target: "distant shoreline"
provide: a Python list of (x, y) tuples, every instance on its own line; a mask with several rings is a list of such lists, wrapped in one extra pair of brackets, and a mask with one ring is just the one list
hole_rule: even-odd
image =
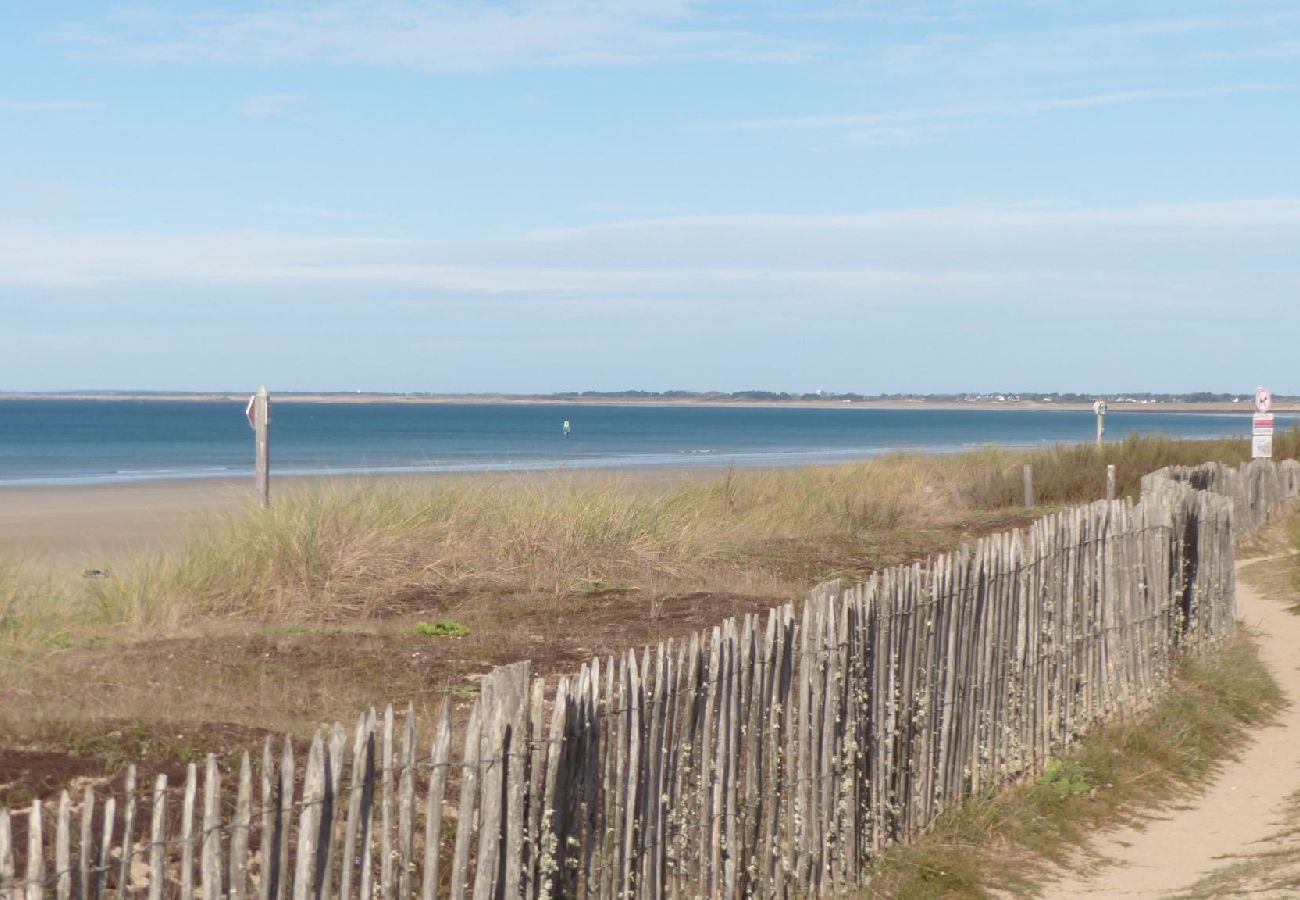
[[(495, 405), (742, 408), (802, 408), (904, 410), (1032, 410), (1091, 411), (1091, 404), (1084, 402), (1048, 402), (1031, 400), (979, 401), (869, 399), (857, 400), (776, 400), (700, 398), (556, 397), (516, 395), (458, 395), (284, 392), (272, 394), (275, 401), (296, 403), (397, 404), (422, 405)], [(246, 401), (250, 394), (227, 392), (194, 393), (38, 392), (1, 392), (0, 400), (35, 400), (40, 401), (83, 400), (133, 402), (233, 403)], [(1168, 401), (1130, 402), (1107, 400), (1110, 413), (1253, 413), (1252, 403)], [(1300, 413), (1300, 402), (1278, 402), (1272, 410), (1279, 413)]]

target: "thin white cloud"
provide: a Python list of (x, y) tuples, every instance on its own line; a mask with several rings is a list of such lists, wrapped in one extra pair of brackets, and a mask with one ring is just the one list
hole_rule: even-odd
[(17, 112), (55, 112), (88, 110), (105, 108), (102, 102), (78, 100), (21, 100), (0, 98), (0, 111)]
[(252, 96), (240, 99), (236, 105), (241, 115), (254, 118), (299, 119), (303, 114), (305, 99), (302, 95), (286, 93), (271, 94)]
[(987, 230), (1096, 229), (1107, 231), (1118, 228), (1155, 230), (1174, 229), (1259, 229), (1300, 227), (1300, 196), (1216, 202), (1153, 204), (1125, 207), (1089, 207), (1067, 208), (973, 206), (918, 208), (842, 214), (759, 214), (674, 217), (632, 220), (572, 228), (542, 229), (529, 233), (529, 240), (541, 242), (568, 242), (611, 233), (679, 233), (687, 229), (726, 231), (831, 231), (964, 230), (975, 233)]
[(381, 217), (370, 213), (366, 213), (322, 207), (281, 204), (259, 204), (256, 208), (257, 212), (282, 216), (330, 221), (348, 221), (373, 220)]
[(1295, 284), (1298, 269), (1285, 260), (1300, 258), (1300, 198), (1114, 208), (1047, 209), (979, 207), (885, 211), (852, 215), (737, 215), (624, 222), (584, 228), (544, 231), (491, 242), (312, 237), (264, 232), (189, 234), (112, 233), (46, 234), (12, 228), (0, 231), (0, 287), (39, 287), (54, 290), (133, 290), (162, 285), (180, 292), (190, 289), (404, 291), (434, 298), (456, 296), (539, 298), (600, 308), (662, 300), (682, 307), (775, 302), (895, 304), (927, 298), (936, 302), (1083, 302), (1106, 305), (1121, 297), (1148, 296), (1150, 305), (1226, 302), (1236, 296), (1246, 278)]
[[(1128, 65), (1146, 69), (1155, 62), (1162, 70), (1200, 68), (1203, 48), (1207, 40), (1218, 46), (1224, 60), (1249, 57), (1257, 45), (1275, 42), (1300, 23), (1300, 12), (1292, 8), (1265, 9), (1254, 13), (1236, 9), (1220, 14), (1125, 19), (1106, 15), (1095, 21), (1043, 27), (1027, 26), (1023, 31), (980, 28), (986, 19), (1000, 19), (1006, 12), (1005, 6), (996, 6), (992, 12), (974, 5), (972, 22), (963, 27), (934, 32), (886, 46), (874, 55), (871, 62), (893, 72), (905, 71), (914, 75), (937, 69), (949, 77), (978, 77), (991, 74), (1111, 71)], [(1026, 16), (1028, 22), (1041, 17)]]
[(1150, 38), (1164, 38), (1177, 35), (1216, 33), (1262, 29), (1274, 29), (1300, 23), (1300, 14), (1295, 9), (1278, 9), (1253, 12), (1235, 9), (1224, 14), (1179, 16), (1100, 23), (1064, 30), (1060, 33), (1105, 43), (1141, 41)]
[(752, 284), (770, 288), (779, 281), (787, 286), (831, 283), (864, 287), (941, 287), (983, 276), (966, 273), (930, 273), (872, 267), (836, 270), (817, 268), (683, 264), (657, 266), (577, 266), (562, 260), (546, 266), (519, 260), (509, 244), (495, 248), (496, 261), (486, 264), (457, 261), (457, 249), (437, 242), (363, 239), (319, 239), (263, 233), (225, 233), (192, 235), (124, 234), (82, 234), (58, 237), (0, 230), (0, 283), (79, 288), (133, 283), (242, 284), (282, 287), (332, 284), (410, 286), (439, 291), (554, 293), (638, 293)]
[(875, 146), (888, 147), (909, 146), (934, 140), (952, 131), (952, 126), (935, 123), (914, 125), (874, 125), (866, 127), (856, 127), (847, 132), (847, 139), (852, 143), (864, 146)]
[(946, 125), (970, 121), (1029, 116), (1065, 110), (1090, 109), (1129, 104), (1202, 99), (1239, 94), (1293, 90), (1295, 85), (1274, 83), (1247, 83), (1188, 89), (1142, 89), (1096, 93), (1078, 96), (912, 108), (874, 112), (765, 117), (731, 122), (729, 126), (744, 129), (851, 129), (866, 136), (875, 133), (887, 138), (892, 135), (901, 140), (935, 132)]
[(165, 7), (65, 27), (63, 38), (108, 56), (143, 61), (255, 64), (352, 64), (409, 67), (429, 71), (458, 72), (553, 66), (584, 66), (709, 59), (744, 61), (790, 61), (804, 58), (810, 50), (806, 45), (745, 30), (726, 18), (714, 23), (697, 16), (690, 0), (629, 0), (613, 3), (593, 3), (580, 0), (533, 0), (507, 5), (456, 3), (428, 4), (394, 0), (271, 7), (252, 11), (178, 11)]

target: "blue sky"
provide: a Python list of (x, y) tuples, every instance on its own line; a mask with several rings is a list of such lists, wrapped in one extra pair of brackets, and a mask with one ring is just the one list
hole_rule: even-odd
[(860, 2), (715, 4), (668, 0), (617, 2), (0, 3), (0, 390), (85, 388), (502, 391), (642, 388), (903, 391), (994, 390), (1300, 390), (1300, 62), (1300, 8), (1293, 3)]

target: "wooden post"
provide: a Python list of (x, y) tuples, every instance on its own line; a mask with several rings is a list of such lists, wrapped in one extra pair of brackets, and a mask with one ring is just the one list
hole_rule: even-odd
[(1094, 402), (1093, 407), (1097, 417), (1096, 443), (1099, 447), (1103, 442), (1105, 430), (1105, 417), (1107, 410), (1107, 405), (1105, 401), (1100, 399)]
[(1116, 497), (1116, 467), (1113, 463), (1107, 466), (1106, 489), (1106, 500), (1113, 501)]
[(67, 790), (62, 790), (59, 804), (56, 825), (55, 874), (55, 895), (58, 900), (70, 900), (72, 894), (71, 839), (71, 823), (70, 798)]
[(1023, 467), (1024, 503), (1027, 509), (1035, 507), (1035, 496), (1033, 482), (1032, 464), (1025, 463)]
[(262, 386), (253, 399), (250, 411), (251, 423), (255, 431), (255, 483), (258, 500), (262, 507), (269, 507), (269, 394), (266, 387)]
[(166, 848), (166, 796), (168, 780), (166, 774), (159, 774), (156, 779), (152, 805), (152, 815), (149, 850), (149, 881), (148, 894), (149, 900), (162, 900), (164, 884), (164, 867)]

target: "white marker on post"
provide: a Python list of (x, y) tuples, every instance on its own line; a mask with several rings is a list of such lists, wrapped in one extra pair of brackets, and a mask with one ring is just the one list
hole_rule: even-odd
[(269, 394), (266, 387), (262, 386), (256, 394), (251, 397), (246, 410), (246, 416), (255, 433), (255, 490), (261, 507), (269, 507), (269, 426), (270, 422), (269, 403)]

